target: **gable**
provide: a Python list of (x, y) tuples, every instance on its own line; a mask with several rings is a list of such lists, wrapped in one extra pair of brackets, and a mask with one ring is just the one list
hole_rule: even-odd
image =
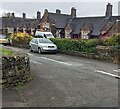
[(41, 20), (41, 24), (43, 22), (49, 22), (48, 13), (49, 12), (45, 11)]
[(108, 22), (101, 30), (101, 34), (103, 34), (107, 32), (111, 29), (114, 24), (112, 22)]
[(72, 31), (72, 28), (70, 24), (68, 24), (65, 29), (65, 31)]
[(114, 25), (110, 30), (108, 33), (109, 35), (116, 34), (116, 33), (120, 34), (120, 22), (118, 22), (115, 24)]
[(90, 31), (90, 27), (86, 24), (85, 23), (81, 29), (81, 31)]

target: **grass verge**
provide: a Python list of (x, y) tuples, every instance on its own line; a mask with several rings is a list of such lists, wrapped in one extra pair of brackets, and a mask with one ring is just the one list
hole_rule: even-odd
[(10, 56), (14, 54), (14, 51), (6, 49), (7, 48), (0, 47), (0, 55), (6, 55)]

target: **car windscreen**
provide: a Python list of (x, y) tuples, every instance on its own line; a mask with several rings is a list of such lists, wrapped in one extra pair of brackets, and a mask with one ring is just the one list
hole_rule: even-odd
[(51, 34), (46, 34), (46, 36), (51, 37), (52, 36), (53, 38), (53, 35)]
[(48, 39), (39, 39), (39, 43), (53, 43)]
[(6, 36), (2, 34), (0, 34), (0, 38), (2, 39), (6, 38)]

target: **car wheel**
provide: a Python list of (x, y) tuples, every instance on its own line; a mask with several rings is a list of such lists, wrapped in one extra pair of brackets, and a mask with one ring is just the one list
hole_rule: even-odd
[(31, 46), (30, 48), (29, 46), (29, 51), (32, 52), (33, 51)]
[(38, 48), (38, 53), (41, 54), (42, 53), (40, 48)]
[(2, 45), (7, 46), (7, 44), (5, 43)]

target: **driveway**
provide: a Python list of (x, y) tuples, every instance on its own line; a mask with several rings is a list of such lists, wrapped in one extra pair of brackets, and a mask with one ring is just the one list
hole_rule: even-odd
[(100, 61), (78, 57), (71, 56), (59, 54), (43, 54), (31, 53), (27, 50), (25, 49), (11, 48), (17, 51), (22, 52), (28, 53), (30, 60), (31, 72), (33, 79), (31, 82), (19, 88), (15, 89), (3, 89), (3, 107), (57, 107), (117, 107), (118, 105), (118, 82), (119, 78), (118, 71), (119, 73), (118, 65)]

